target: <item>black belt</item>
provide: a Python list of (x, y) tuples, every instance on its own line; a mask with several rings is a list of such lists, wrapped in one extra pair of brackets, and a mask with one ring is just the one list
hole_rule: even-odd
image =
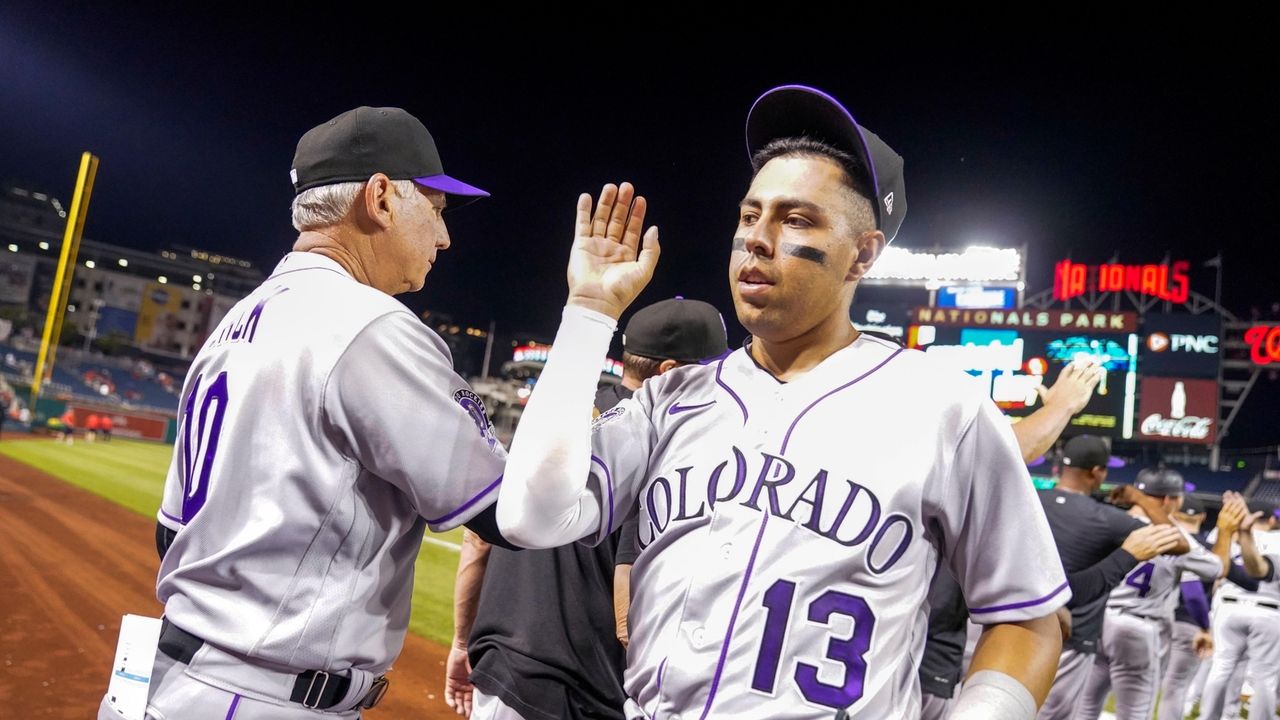
[[(346, 695), (351, 683), (351, 678), (324, 671), (310, 670), (298, 674), (294, 683), (290, 699), (310, 709), (329, 709), (337, 705)], [(170, 623), (166, 617), (163, 621), (158, 649), (167, 656), (178, 662), (188, 664), (197, 652), (204, 644), (203, 640)], [(370, 689), (356, 706), (362, 709), (370, 709), (376, 706), (384, 696), (390, 683), (384, 676), (379, 676), (374, 681)]]
[(1280, 603), (1272, 601), (1251, 598), (1246, 599), (1229, 596), (1222, 596), (1222, 602), (1243, 604), (1244, 605), (1253, 605), (1280, 611)]

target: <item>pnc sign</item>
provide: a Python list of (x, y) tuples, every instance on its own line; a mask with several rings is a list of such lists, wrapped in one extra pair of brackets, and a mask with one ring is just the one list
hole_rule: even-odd
[(1055, 265), (1054, 278), (1054, 299), (1064, 301), (1082, 295), (1091, 290), (1102, 292), (1117, 292), (1126, 291), (1155, 297), (1172, 302), (1187, 302), (1189, 295), (1189, 261), (1178, 261), (1171, 264), (1155, 264), (1135, 265), (1113, 264), (1087, 265), (1064, 259)]
[(1270, 326), (1260, 325), (1248, 328), (1245, 332), (1244, 339), (1250, 349), (1252, 361), (1259, 365), (1267, 365), (1273, 363), (1280, 363), (1280, 326)]
[(1154, 332), (1147, 336), (1146, 344), (1148, 349), (1153, 352), (1183, 352), (1217, 354), (1219, 348), (1217, 335), (1168, 334), (1163, 332)]

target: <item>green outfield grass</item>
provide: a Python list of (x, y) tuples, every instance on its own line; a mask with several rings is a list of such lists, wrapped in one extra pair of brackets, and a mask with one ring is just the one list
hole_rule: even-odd
[[(49, 439), (33, 438), (0, 442), (0, 453), (25, 463), (145, 516), (154, 517), (159, 506), (164, 482), (173, 448), (165, 444), (115, 439), (108, 443), (89, 443), (78, 440), (73, 447)], [(447, 645), (452, 637), (452, 598), (458, 552), (430, 543), (424, 543), (416, 565), (416, 579), (413, 594), (413, 611), (410, 622), (410, 631)], [(461, 543), (461, 529), (439, 534), (428, 533), (428, 537), (455, 544)]]

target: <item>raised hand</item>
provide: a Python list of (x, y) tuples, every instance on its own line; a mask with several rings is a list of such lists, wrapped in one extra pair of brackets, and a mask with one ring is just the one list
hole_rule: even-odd
[(1042, 385), (1035, 386), (1045, 407), (1062, 406), (1073, 416), (1085, 408), (1099, 382), (1105, 374), (1105, 370), (1093, 359), (1081, 358), (1070, 363), (1065, 366), (1053, 386), (1048, 388)]
[(1222, 507), (1218, 514), (1216, 525), (1220, 533), (1233, 533), (1240, 529), (1249, 515), (1247, 504), (1239, 493), (1227, 490), (1222, 497)]
[(635, 195), (633, 185), (624, 181), (620, 186), (605, 184), (593, 211), (592, 196), (584, 193), (578, 198), (574, 240), (567, 271), (569, 287), (569, 303), (598, 311), (617, 319), (649, 282), (654, 272), (660, 251), (657, 226), (651, 226), (641, 234), (647, 207), (645, 198)]

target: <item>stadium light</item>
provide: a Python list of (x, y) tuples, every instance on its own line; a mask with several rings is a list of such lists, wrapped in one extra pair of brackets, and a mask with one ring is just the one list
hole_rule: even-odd
[(168, 280), (166, 276), (159, 276), (157, 281), (161, 284), (167, 284)]
[(44, 241), (42, 241), (38, 243), (38, 247), (42, 250), (48, 250), (49, 248), (49, 243)]
[(932, 253), (891, 246), (885, 249), (864, 279), (876, 284), (893, 284), (923, 286), (938, 286), (957, 282), (1012, 285), (1022, 281), (1022, 255), (1018, 249), (971, 246), (959, 252)]
[(123, 258), (119, 258), (121, 259), (118, 259), (118, 265), (121, 267), (128, 267), (128, 260)]
[(197, 283), (202, 281), (203, 278), (199, 275), (193, 275), (192, 277), (192, 281)]
[(86, 268), (93, 269), (97, 266), (96, 265), (95, 261), (91, 260), (86, 260), (85, 263)]
[(11, 252), (18, 252), (18, 246), (15, 244), (10, 244), (9, 243), (8, 248)]

